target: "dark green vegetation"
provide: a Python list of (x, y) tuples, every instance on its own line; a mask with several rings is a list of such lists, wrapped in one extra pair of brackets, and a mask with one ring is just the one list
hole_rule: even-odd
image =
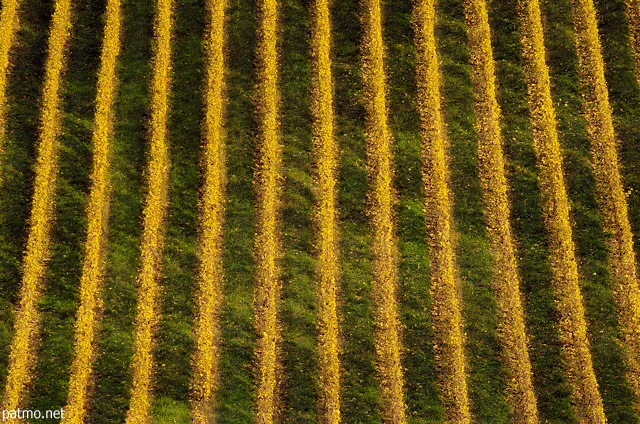
[[(126, 0), (124, 30), (112, 165), (112, 199), (103, 315), (89, 417), (93, 423), (121, 423), (128, 405), (132, 335), (146, 145), (153, 8), (152, 0)], [(195, 266), (202, 106), (204, 2), (200, 0), (177, 1), (172, 108), (169, 125), (172, 163), (168, 228), (163, 271), (162, 316), (158, 335), (154, 414), (157, 423), (188, 422), (188, 397)], [(285, 423), (317, 423), (317, 373), (312, 222), (311, 137), (308, 0), (281, 0), (281, 79), (285, 185), (282, 222), (284, 243), (282, 323), (284, 343), (280, 414)], [(91, 159), (91, 123), (105, 6), (102, 0), (79, 0), (74, 3), (75, 26), (64, 86), (64, 118), (52, 253), (42, 309), (44, 317), (39, 359), (27, 408), (52, 409), (65, 405), (72, 351), (72, 329), (77, 303)], [(444, 108), (450, 142), (459, 275), (464, 293), (470, 395), (476, 423), (505, 423), (509, 421), (495, 330), (496, 312), (490, 282), (490, 265), (475, 158), (476, 145), (462, 0), (440, 0), (438, 34), (443, 76)], [(369, 230), (359, 51), (362, 33), (358, 1), (333, 1), (337, 139), (340, 145), (341, 299), (343, 358), (343, 416), (346, 423), (380, 423), (374, 367)], [(228, 15), (228, 89), (227, 120), (228, 196), (224, 255), (226, 276), (221, 367), (223, 380), (218, 399), (219, 423), (252, 423), (254, 330), (251, 304), (254, 272), (252, 255), (255, 218), (253, 183), (256, 125), (253, 100), (256, 15), (254, 1), (230, 0)], [(490, 10), (512, 199), (514, 232), (518, 245), (535, 385), (542, 419), (552, 423), (571, 422), (569, 391), (563, 375), (527, 105), (514, 0), (494, 0)], [(391, 125), (394, 133), (400, 266), (400, 294), (409, 423), (439, 423), (443, 416), (435, 381), (429, 302), (429, 275), (420, 170), (419, 125), (416, 108), (415, 57), (409, 0), (387, 0), (385, 25)], [(613, 423), (639, 423), (633, 412), (618, 340), (606, 258), (605, 238), (595, 200), (585, 120), (581, 117), (581, 103), (569, 0), (543, 1), (548, 54), (569, 190), (595, 368), (608, 418)], [(52, 7), (52, 1), (24, 0), (9, 92), (8, 136), (1, 165), (0, 217), (0, 383), (4, 382), (12, 322), (11, 305), (15, 302), (32, 185), (44, 51)], [(634, 234), (640, 234), (640, 98), (621, 0), (598, 0), (597, 4), (609, 85), (621, 155)]]

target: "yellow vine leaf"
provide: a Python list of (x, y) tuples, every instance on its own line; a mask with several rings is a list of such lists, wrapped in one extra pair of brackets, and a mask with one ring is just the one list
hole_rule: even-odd
[(520, 24), (529, 106), (532, 121), (534, 144), (538, 169), (538, 180), (541, 192), (545, 225), (549, 241), (549, 253), (560, 321), (559, 328), (562, 353), (566, 368), (566, 372), (574, 400), (574, 410), (579, 422), (597, 424), (606, 422), (602, 401), (593, 369), (582, 297), (580, 290), (575, 250), (569, 216), (569, 207), (563, 173), (562, 158), (556, 125), (555, 112), (551, 97), (549, 71), (545, 58), (544, 37), (538, 0), (521, 0), (519, 6)]
[(157, 326), (160, 288), (158, 282), (160, 275), (168, 197), (169, 157), (167, 135), (167, 121), (169, 110), (168, 96), (171, 84), (171, 43), (173, 22), (172, 18), (173, 0), (157, 0), (154, 36), (155, 44), (152, 71), (151, 89), (150, 148), (143, 222), (141, 249), (141, 261), (138, 279), (138, 303), (135, 324), (133, 363), (131, 368), (132, 382), (130, 405), (126, 415), (126, 424), (146, 424), (149, 420), (149, 411), (151, 400), (154, 335)]
[(436, 48), (435, 29), (435, 0), (416, 0), (414, 9), (415, 31), (415, 41), (417, 52), (418, 107), (422, 126), (423, 177), (426, 195), (425, 208), (430, 251), (432, 312), (434, 335), (434, 348), (442, 401), (445, 408), (445, 422), (450, 423), (470, 423), (471, 419), (469, 407), (464, 350), (463, 320), (461, 310), (461, 302), (455, 276), (455, 255), (452, 242), (452, 210), (450, 189), (448, 183), (448, 166), (449, 162), (444, 124), (441, 114), (440, 74)]
[(500, 108), (497, 102), (495, 68), (486, 0), (471, 0), (464, 3), (471, 60), (472, 81), (474, 85), (476, 124), (478, 135), (478, 163), (480, 180), (484, 201), (484, 212), (491, 252), (493, 257), (492, 274), (498, 310), (498, 336), (502, 346), (502, 357), (507, 374), (507, 397), (511, 410), (511, 421), (515, 424), (538, 424), (537, 403), (533, 386), (524, 315), (520, 292), (520, 283), (510, 221), (510, 204), (507, 194), (508, 184), (505, 176), (503, 146), (500, 122)]

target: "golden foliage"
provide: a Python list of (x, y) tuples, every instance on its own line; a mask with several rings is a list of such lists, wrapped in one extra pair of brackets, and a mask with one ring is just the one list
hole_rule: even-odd
[(201, 199), (199, 246), (199, 270), (197, 280), (196, 311), (194, 334), (195, 342), (195, 349), (192, 361), (193, 372), (191, 386), (191, 412), (193, 422), (199, 424), (215, 423), (214, 398), (219, 382), (220, 329), (220, 316), (223, 297), (222, 288), (223, 281), (222, 254), (224, 209), (225, 171), (225, 161), (223, 135), (223, 96), (225, 69), (224, 44), (224, 31), (226, 0), (208, 0), (206, 4), (209, 17), (209, 23), (206, 41), (207, 72), (206, 79), (203, 160), (204, 183), (202, 188)]
[(417, 53), (418, 106), (422, 128), (423, 176), (426, 194), (425, 208), (430, 249), (432, 312), (434, 332), (434, 347), (441, 395), (445, 409), (445, 422), (450, 423), (471, 423), (466, 379), (466, 367), (464, 353), (464, 340), (460, 298), (455, 278), (455, 261), (452, 240), (452, 214), (451, 195), (448, 183), (448, 160), (447, 145), (441, 111), (440, 76), (434, 31), (436, 18), (434, 0), (416, 0), (414, 9), (415, 21), (415, 41)]
[(338, 160), (336, 143), (334, 138), (333, 87), (331, 65), (331, 29), (329, 0), (316, 0), (313, 4), (313, 20), (311, 52), (314, 87), (312, 97), (312, 107), (314, 118), (314, 146), (316, 165), (315, 174), (317, 195), (315, 215), (317, 228), (316, 241), (318, 252), (318, 267), (317, 271), (318, 287), (318, 314), (321, 402), (321, 422), (325, 424), (337, 424), (341, 422), (340, 401), (340, 376), (339, 335), (337, 305), (337, 283), (339, 276), (338, 239), (336, 193)]
[(560, 318), (560, 335), (562, 346), (562, 354), (566, 365), (568, 379), (572, 389), (574, 400), (574, 409), (579, 422), (586, 423), (602, 423), (606, 421), (603, 410), (603, 406), (593, 368), (587, 333), (584, 308), (580, 290), (577, 264), (569, 217), (569, 207), (562, 169), (562, 159), (550, 89), (549, 71), (545, 59), (545, 51), (540, 11), (538, 0), (521, 0), (520, 4), (521, 36), (524, 49), (525, 75), (528, 88), (529, 106), (532, 119), (535, 152), (539, 171), (538, 179), (541, 192), (545, 224), (549, 240), (549, 253)]
[(511, 419), (513, 423), (524, 424), (533, 424), (538, 422), (537, 404), (533, 387), (524, 316), (520, 293), (520, 284), (510, 222), (510, 205), (507, 193), (507, 181), (505, 176), (500, 121), (500, 110), (496, 97), (495, 69), (486, 1), (482, 0), (465, 1), (465, 10), (471, 60), (472, 79), (474, 84), (476, 125), (479, 137), (478, 144), (478, 162), (480, 181), (484, 199), (484, 213), (491, 251), (494, 261), (492, 266), (493, 280), (498, 308), (498, 334), (502, 349), (502, 356), (508, 376), (507, 394), (511, 410)]
[(321, 423), (336, 424), (341, 421), (340, 404), (340, 377), (339, 334), (337, 310), (337, 282), (339, 277), (338, 260), (338, 237), (336, 204), (337, 166), (338, 168), (337, 149), (334, 137), (333, 92), (331, 65), (331, 30), (329, 0), (315, 0), (312, 12), (314, 17), (312, 43), (312, 50), (314, 89), (312, 94), (314, 119), (314, 147), (316, 159), (316, 186), (317, 194), (316, 213), (318, 261), (318, 317), (321, 395)]
[(19, 2), (16, 0), (4, 0), (2, 3), (2, 10), (0, 13), (0, 155), (2, 152), (6, 129), (6, 96), (7, 82), (9, 74), (9, 55), (15, 36), (16, 31), (19, 25), (19, 18), (17, 12)]
[(92, 182), (87, 213), (88, 219), (87, 238), (85, 244), (85, 255), (80, 283), (80, 303), (75, 326), (75, 353), (72, 365), (67, 406), (65, 408), (65, 423), (78, 424), (84, 422), (87, 393), (94, 355), (98, 311), (101, 305), (100, 288), (104, 267), (104, 247), (108, 223), (108, 178), (110, 137), (113, 118), (113, 104), (117, 86), (116, 71), (117, 60), (120, 50), (121, 15), (120, 0), (109, 0), (107, 4), (106, 19), (98, 80), (95, 119), (95, 127), (93, 133), (93, 168), (91, 176)]
[(11, 348), (5, 392), (2, 406), (2, 410), (13, 410), (18, 408), (25, 394), (27, 385), (31, 377), (31, 370), (35, 360), (35, 345), (39, 330), (39, 316), (38, 305), (44, 281), (46, 262), (49, 254), (50, 232), (53, 210), (53, 201), (55, 193), (58, 143), (58, 137), (60, 130), (60, 91), (62, 75), (66, 60), (65, 47), (70, 37), (71, 25), (71, 0), (56, 0), (54, 10), (48, 48), (48, 54), (45, 66), (45, 75), (40, 123), (40, 139), (35, 167), (35, 185), (28, 232), (27, 244), (24, 256), (22, 281), (19, 296), (19, 302), (15, 315), (14, 333)]
[(637, 279), (636, 264), (626, 198), (620, 173), (612, 115), (604, 73), (604, 66), (598, 32), (595, 9), (592, 0), (572, 0), (576, 40), (585, 111), (591, 143), (591, 153), (596, 184), (596, 190), (605, 231), (613, 235), (608, 239), (609, 261), (613, 283), (613, 293), (617, 304), (619, 328), (626, 355), (627, 378), (635, 395), (636, 408), (640, 411), (640, 292)]
[(171, 49), (173, 0), (157, 0), (155, 29), (154, 33), (155, 45), (153, 61), (151, 88), (150, 145), (150, 157), (147, 173), (147, 190), (143, 215), (143, 227), (141, 249), (141, 262), (138, 280), (138, 291), (139, 295), (135, 325), (134, 353), (132, 367), (132, 384), (130, 405), (126, 417), (126, 424), (146, 424), (149, 420), (149, 414), (153, 360), (153, 340), (158, 317), (159, 286), (158, 281), (160, 272), (168, 194), (169, 159), (167, 137), (167, 121), (169, 110), (168, 96), (171, 83)]
[(381, 398), (382, 412), (387, 423), (406, 423), (406, 407), (404, 399), (404, 385), (401, 361), (401, 344), (397, 300), (398, 256), (394, 225), (393, 208), (396, 201), (393, 188), (392, 141), (387, 117), (386, 80), (384, 65), (384, 44), (382, 34), (382, 12), (379, 0), (364, 0), (364, 19), (365, 27), (363, 49), (363, 77), (367, 116), (366, 138), (369, 176), (372, 186), (369, 197), (373, 234), (372, 246), (373, 256), (373, 297), (375, 304), (375, 342), (378, 376), (381, 388)]
[(639, 81), (640, 81), (640, 0), (626, 0), (626, 11), (631, 45), (636, 64), (636, 74)]
[(258, 337), (256, 349), (257, 365), (257, 385), (256, 422), (260, 424), (269, 424), (275, 421), (277, 377), (279, 367), (278, 346), (281, 337), (278, 319), (278, 305), (280, 297), (280, 265), (281, 249), (278, 231), (281, 190), (281, 178), (282, 156), (279, 131), (278, 72), (277, 36), (278, 24), (277, 20), (278, 8), (278, 0), (259, 0), (260, 21), (259, 25), (257, 102), (259, 118), (259, 154), (255, 180), (258, 195), (257, 204), (258, 219), (255, 249), (255, 255), (257, 271), (256, 277), (257, 281), (254, 299), (255, 317), (255, 324)]

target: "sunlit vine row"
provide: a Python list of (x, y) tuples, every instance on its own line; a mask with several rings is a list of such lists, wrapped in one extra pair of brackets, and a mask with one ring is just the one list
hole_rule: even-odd
[[(48, 43), (48, 52), (46, 61), (40, 124), (40, 135), (35, 168), (34, 192), (30, 215), (26, 249), (24, 255), (19, 301), (15, 315), (15, 322), (8, 367), (6, 386), (2, 406), (2, 410), (14, 410), (19, 407), (26, 393), (27, 386), (32, 377), (32, 369), (36, 359), (36, 340), (38, 336), (40, 320), (38, 305), (41, 296), (50, 244), (50, 236), (56, 181), (56, 171), (58, 155), (58, 138), (60, 130), (60, 110), (62, 75), (66, 62), (66, 46), (70, 38), (71, 26), (71, 0), (56, 0)], [(17, 422), (11, 418), (8, 422)]]
[(152, 71), (150, 99), (151, 103), (150, 130), (150, 146), (144, 211), (141, 248), (141, 261), (138, 279), (138, 303), (135, 321), (134, 355), (131, 369), (132, 383), (130, 404), (126, 417), (126, 424), (146, 424), (149, 420), (152, 384), (154, 335), (157, 325), (159, 310), (159, 283), (168, 196), (169, 157), (167, 135), (167, 121), (169, 110), (168, 97), (171, 85), (171, 58), (172, 18), (173, 0), (157, 0), (154, 39), (155, 44)]
[(2, 3), (2, 10), (0, 13), (0, 155), (2, 152), (6, 130), (7, 99), (6, 96), (7, 84), (9, 75), (10, 51), (13, 45), (15, 36), (19, 23), (18, 10), (19, 0), (4, 0)]
[(434, 0), (416, 0), (414, 14), (417, 57), (418, 108), (422, 127), (423, 176), (426, 196), (425, 207), (430, 252), (432, 311), (435, 357), (441, 396), (445, 410), (445, 421), (452, 423), (470, 423), (470, 416), (464, 348), (464, 338), (460, 296), (455, 276), (455, 254), (453, 249), (452, 210), (448, 172), (449, 160), (444, 125), (441, 112), (440, 73), (436, 48), (435, 29), (436, 14)]
[(223, 135), (223, 95), (225, 71), (224, 36), (226, 0), (208, 0), (206, 4), (209, 20), (208, 31), (205, 44), (207, 65), (205, 91), (205, 108), (203, 162), (204, 183), (201, 193), (199, 248), (199, 269), (197, 280), (195, 330), (194, 328), (195, 348), (193, 359), (193, 369), (191, 398), (193, 422), (199, 424), (215, 423), (215, 395), (219, 382), (220, 330), (220, 316), (223, 297), (222, 287), (223, 281), (222, 253), (224, 211), (225, 161)]
[(626, 13), (629, 31), (631, 46), (636, 64), (636, 75), (639, 82), (640, 82), (640, 0), (626, 0)]
[(500, 110), (496, 97), (495, 68), (486, 0), (471, 0), (465, 2), (465, 10), (471, 62), (472, 77), (476, 99), (475, 104), (476, 126), (479, 137), (478, 142), (478, 160), (479, 176), (484, 199), (484, 212), (491, 252), (493, 256), (493, 282), (498, 309), (498, 334), (502, 347), (502, 356), (508, 376), (507, 381), (507, 395), (511, 410), (511, 419), (513, 423), (529, 424), (538, 423), (537, 403), (533, 386), (524, 315), (520, 292), (520, 283), (510, 222), (510, 205), (507, 193), (508, 188), (504, 167), (505, 163), (500, 122)]
[(282, 156), (279, 131), (278, 76), (278, 56), (277, 52), (278, 36), (278, 0), (259, 0), (258, 85), (257, 101), (260, 129), (258, 166), (255, 177), (258, 199), (258, 214), (255, 253), (257, 272), (257, 284), (254, 297), (255, 315), (255, 324), (258, 337), (256, 349), (257, 367), (257, 382), (256, 419), (258, 424), (269, 424), (274, 423), (277, 405), (276, 395), (279, 365), (278, 348), (281, 336), (278, 319), (278, 314), (280, 295), (280, 271), (281, 246), (279, 235), (279, 215), (281, 199), (281, 180)]
[(72, 364), (68, 398), (64, 423), (81, 424), (84, 420), (89, 380), (91, 375), (96, 346), (95, 340), (96, 336), (97, 314), (101, 305), (100, 288), (104, 267), (104, 247), (108, 222), (108, 175), (111, 128), (113, 123), (113, 106), (117, 83), (116, 76), (117, 59), (120, 51), (121, 14), (120, 7), (120, 0), (109, 0), (107, 4), (106, 19), (97, 89), (95, 120), (93, 135), (93, 168), (91, 176), (92, 183), (87, 211), (88, 221), (85, 255), (80, 283), (80, 303), (75, 326), (75, 352)]
[(314, 147), (316, 162), (315, 174), (317, 195), (316, 212), (318, 263), (317, 277), (318, 283), (318, 309), (319, 347), (321, 404), (320, 406), (321, 422), (327, 424), (338, 424), (341, 420), (340, 397), (340, 378), (339, 335), (337, 305), (337, 282), (339, 277), (338, 262), (338, 240), (336, 196), (338, 158), (336, 142), (334, 138), (333, 87), (331, 65), (331, 26), (329, 0), (316, 0), (313, 4), (313, 22), (311, 51), (314, 83), (312, 101), (314, 120)]
[(363, 77), (364, 87), (364, 96), (367, 113), (366, 120), (366, 137), (368, 165), (371, 188), (369, 193), (370, 213), (372, 222), (373, 286), (376, 362), (380, 386), (382, 413), (388, 423), (398, 424), (406, 422), (406, 407), (404, 397), (404, 379), (401, 361), (401, 346), (397, 298), (398, 273), (397, 242), (394, 225), (393, 209), (396, 202), (393, 181), (392, 138), (388, 124), (386, 90), (386, 79), (384, 67), (384, 43), (382, 35), (382, 13), (380, 0), (365, 0), (364, 5)]
[(587, 127), (591, 141), (591, 153), (596, 185), (596, 191), (605, 231), (612, 235), (607, 241), (609, 249), (609, 260), (613, 283), (612, 289), (617, 305), (619, 330), (625, 351), (627, 373), (627, 378), (634, 393), (636, 408), (640, 411), (640, 290), (638, 285), (635, 254), (628, 214), (627, 202), (620, 173), (611, 107), (609, 101), (595, 11), (593, 0), (572, 0), (578, 57)]
[(541, 191), (544, 219), (549, 241), (549, 253), (560, 321), (559, 325), (560, 337), (567, 376), (572, 389), (575, 413), (579, 421), (585, 423), (604, 423), (605, 419), (602, 401), (594, 372), (587, 331), (583, 302), (580, 287), (572, 231), (569, 218), (569, 206), (563, 173), (562, 157), (556, 125), (555, 113), (551, 97), (549, 71), (546, 63), (543, 31), (538, 0), (520, 0), (520, 26), (529, 102), (538, 170), (538, 180)]

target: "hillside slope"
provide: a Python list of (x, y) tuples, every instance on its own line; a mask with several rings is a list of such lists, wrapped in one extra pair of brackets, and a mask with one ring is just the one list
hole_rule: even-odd
[[(311, 30), (310, 0), (279, 0), (279, 104), (283, 178), (280, 209), (281, 279), (278, 411), (282, 423), (320, 423), (320, 396), (314, 208)], [(143, 209), (149, 153), (150, 85), (155, 1), (123, 0), (122, 46), (110, 160), (110, 212), (96, 357), (89, 393), (88, 423), (123, 423), (129, 406)], [(173, 64), (168, 126), (169, 158), (169, 198), (160, 284), (159, 322), (156, 333), (152, 415), (155, 423), (189, 423), (189, 393), (197, 290), (199, 194), (203, 183), (202, 151), (204, 119), (206, 0), (175, 1), (172, 53)], [(337, 191), (339, 246), (338, 312), (341, 353), (341, 416), (344, 423), (381, 423), (383, 419), (375, 359), (372, 232), (365, 133), (366, 111), (361, 58), (364, 33), (361, 1), (332, 1), (332, 15), (335, 139), (338, 145)], [(227, 0), (225, 123), (226, 196), (222, 254), (224, 278), (221, 323), (220, 381), (215, 403), (219, 424), (254, 422), (257, 335), (254, 327), (255, 241), (258, 220), (255, 178), (260, 122), (256, 110), (258, 1)], [(35, 367), (24, 408), (55, 409), (66, 405), (73, 352), (73, 328), (79, 301), (90, 183), (93, 121), (106, 0), (72, 1), (73, 28), (62, 86), (63, 108), (51, 249), (40, 308), (42, 318)], [(449, 149), (457, 278), (462, 298), (469, 399), (473, 423), (510, 423), (505, 376), (497, 333), (497, 310), (478, 171), (473, 92), (463, 0), (438, 1), (436, 35), (441, 66), (442, 109)], [(392, 135), (398, 263), (398, 296), (407, 423), (442, 423), (446, 412), (439, 396), (431, 313), (429, 252), (425, 220), (420, 118), (417, 107), (416, 61), (411, 0), (382, 1), (389, 127)], [(489, 6), (513, 228), (540, 422), (574, 423), (571, 393), (562, 360), (557, 310), (532, 137), (516, 0), (494, 0)], [(609, 423), (640, 423), (626, 376), (602, 218), (599, 212), (579, 78), (570, 0), (546, 0), (541, 3), (549, 64), (588, 331), (595, 372)], [(0, 162), (0, 387), (5, 385), (34, 184), (43, 75), (53, 0), (21, 0), (19, 8), (20, 26), (10, 60), (6, 137)], [(640, 238), (640, 95), (623, 0), (596, 0), (607, 80), (636, 251)]]

